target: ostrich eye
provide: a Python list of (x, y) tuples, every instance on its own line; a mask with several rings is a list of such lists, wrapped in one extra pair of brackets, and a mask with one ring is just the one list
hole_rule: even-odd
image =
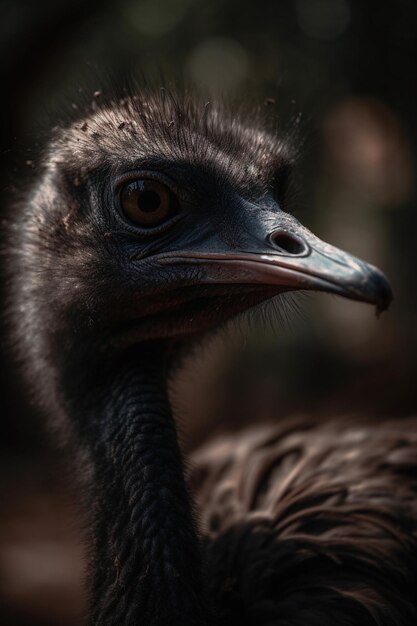
[(159, 225), (171, 217), (178, 209), (178, 201), (176, 197), (168, 187), (162, 183), (158, 181), (150, 179), (137, 179), (127, 183), (121, 188), (120, 195), (120, 206), (125, 216), (132, 222), (142, 227), (153, 227)]

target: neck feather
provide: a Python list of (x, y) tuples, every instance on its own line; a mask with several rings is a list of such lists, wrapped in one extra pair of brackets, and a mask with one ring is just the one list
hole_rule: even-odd
[(132, 626), (140, 623), (154, 626), (208, 624), (203, 598), (199, 547), (185, 481), (175, 425), (167, 398), (162, 370), (163, 358), (160, 347), (147, 347), (123, 364), (100, 391), (86, 412), (84, 425), (80, 426), (81, 436), (93, 466), (93, 477), (91, 483), (91, 505), (93, 545), (91, 572), (91, 626)]

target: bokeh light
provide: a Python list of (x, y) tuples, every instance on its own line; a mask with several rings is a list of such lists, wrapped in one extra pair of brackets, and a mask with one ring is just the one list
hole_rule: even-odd
[(229, 94), (234, 92), (248, 77), (250, 66), (248, 55), (243, 47), (237, 42), (231, 39), (215, 37), (203, 40), (190, 53), (186, 62), (186, 69), (189, 76), (195, 84), (211, 93), (218, 94)]
[(296, 0), (297, 15), (300, 26), (306, 35), (319, 39), (326, 40), (332, 40), (342, 35), (349, 26), (350, 16), (350, 8), (348, 0)]

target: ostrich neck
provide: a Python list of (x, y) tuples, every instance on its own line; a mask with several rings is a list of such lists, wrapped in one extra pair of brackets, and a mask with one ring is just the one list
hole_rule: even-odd
[(135, 626), (142, 624), (153, 626), (207, 624), (202, 597), (201, 567), (198, 542), (185, 483), (175, 424), (166, 394), (163, 372), (163, 352), (160, 346), (146, 346), (118, 367), (99, 393), (100, 400), (96, 401), (81, 431), (93, 465), (93, 477), (91, 482), (93, 551), (91, 571), (91, 601), (90, 626)]

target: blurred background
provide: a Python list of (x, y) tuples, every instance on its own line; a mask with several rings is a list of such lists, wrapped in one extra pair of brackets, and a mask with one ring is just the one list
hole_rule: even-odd
[[(288, 320), (270, 331), (252, 332), (239, 355), (224, 349), (208, 350), (191, 370), (181, 375), (178, 409), (182, 416), (185, 450), (190, 450), (214, 432), (239, 428), (256, 420), (276, 420), (291, 413), (336, 414), (364, 414), (378, 417), (408, 415), (416, 409), (417, 338), (415, 272), (417, 258), (416, 157), (417, 116), (416, 111), (417, 7), (415, 0), (194, 0), (9, 0), (2, 0), (0, 17), (1, 115), (1, 209), (3, 217), (15, 190), (32, 177), (46, 130), (60, 122), (64, 110), (77, 112), (78, 103), (104, 90), (109, 75), (121, 82), (126, 74), (137, 73), (180, 77), (212, 96), (223, 95), (235, 101), (246, 98), (275, 111), (283, 128), (298, 123), (302, 144), (296, 174), (298, 186), (294, 214), (321, 237), (381, 267), (391, 280), (396, 298), (390, 311), (377, 320), (372, 308), (320, 294), (301, 299), (300, 314), (287, 313)], [(82, 591), (83, 551), (76, 511), (77, 494), (72, 493), (61, 458), (43, 432), (40, 417), (30, 403), (7, 348), (3, 324), (1, 361), (0, 470), (0, 623), (4, 626), (74, 626), (80, 624), (84, 601)]]

